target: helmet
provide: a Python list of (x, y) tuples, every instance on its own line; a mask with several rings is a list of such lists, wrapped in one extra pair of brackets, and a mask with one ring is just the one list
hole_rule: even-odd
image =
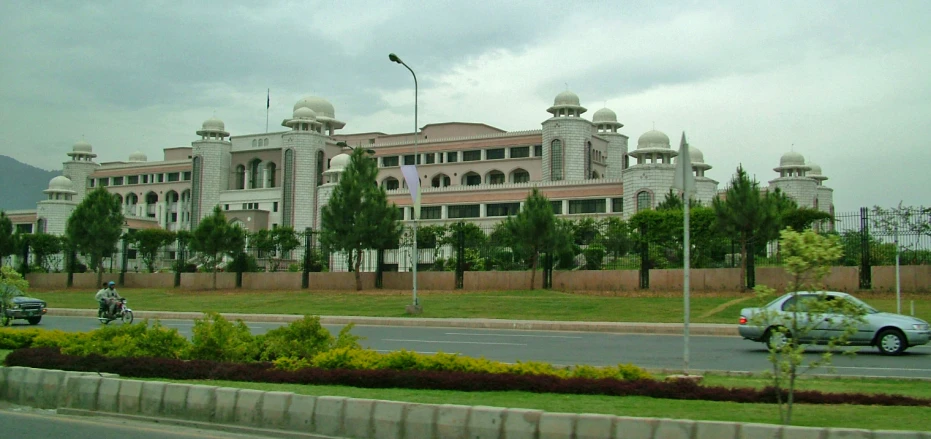
[(108, 284), (108, 286), (115, 286), (115, 282), (114, 281), (110, 281)]

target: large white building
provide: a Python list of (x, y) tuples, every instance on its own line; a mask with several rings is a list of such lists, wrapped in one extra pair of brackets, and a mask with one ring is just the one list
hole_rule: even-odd
[[(539, 129), (507, 132), (486, 124), (456, 122), (428, 124), (417, 133), (389, 134), (378, 132), (346, 134), (340, 132), (347, 124), (337, 119), (334, 106), (320, 96), (301, 99), (294, 104), (292, 117), (282, 121), (283, 131), (230, 136), (223, 122), (215, 118), (204, 121), (189, 147), (166, 148), (160, 161), (152, 161), (136, 151), (125, 160), (96, 163), (92, 145), (82, 141), (75, 144), (59, 176), (52, 179), (46, 192), (48, 199), (38, 203), (36, 210), (7, 212), (21, 231), (63, 234), (67, 217), (88, 191), (101, 186), (120, 197), (129, 228), (189, 229), (218, 205), (235, 222), (252, 231), (286, 225), (297, 230), (320, 227), (320, 214), (348, 161), (348, 148), (361, 147), (373, 150), (380, 170), (378, 181), (389, 193), (389, 200), (404, 209), (404, 220), (412, 220), (412, 202), (399, 166), (416, 164), (422, 188), (422, 223), (455, 221), (494, 222), (517, 212), (530, 189), (536, 186), (552, 201), (555, 213), (562, 216), (629, 217), (641, 209), (653, 209), (671, 189), (677, 153), (666, 134), (653, 130), (640, 135), (632, 151), (615, 113), (606, 107), (593, 113), (592, 121), (585, 118), (586, 109), (575, 94), (565, 91), (557, 95)], [(806, 164), (801, 154), (790, 152), (783, 155), (769, 188), (779, 188), (803, 206), (833, 212), (833, 196), (818, 165)], [(718, 182), (705, 175), (711, 168), (700, 149), (689, 148), (697, 185), (696, 199), (706, 205), (719, 194)]]

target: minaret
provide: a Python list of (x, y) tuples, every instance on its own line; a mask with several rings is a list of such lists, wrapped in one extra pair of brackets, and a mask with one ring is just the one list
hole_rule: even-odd
[(70, 179), (64, 176), (57, 176), (50, 180), (48, 189), (43, 192), (47, 195), (47, 199), (37, 203), (37, 233), (46, 233), (54, 235), (64, 235), (68, 219), (76, 207), (79, 202), (74, 199), (77, 193), (73, 188), (74, 185)]
[(73, 145), (72, 152), (68, 153), (70, 160), (63, 163), (63, 169), (62, 174), (70, 180), (74, 191), (74, 201), (82, 201), (87, 192), (88, 182), (91, 175), (99, 166), (93, 159), (97, 156), (93, 152), (92, 145), (82, 139)]
[(572, 181), (591, 179), (591, 162), (590, 147), (592, 132), (592, 123), (580, 116), (588, 110), (580, 105), (579, 97), (570, 91), (564, 91), (556, 96), (554, 103), (547, 111), (552, 114), (551, 118), (542, 123), (543, 152), (542, 163), (542, 181), (549, 181), (567, 180)]
[(824, 181), (828, 179), (828, 177), (823, 175), (821, 167), (818, 165), (813, 163), (809, 163), (809, 167), (810, 169), (807, 175), (811, 178), (816, 181), (816, 189), (814, 203), (814, 209), (833, 215), (833, 189), (824, 185)]
[(773, 170), (779, 173), (779, 177), (769, 182), (771, 189), (779, 189), (785, 194), (794, 200), (799, 207), (814, 208), (816, 192), (817, 181), (806, 175), (810, 168), (806, 165), (804, 157), (800, 154), (793, 151), (783, 154), (780, 160), (780, 165)]
[(677, 151), (671, 149), (668, 136), (660, 131), (652, 130), (639, 136), (637, 149), (627, 154), (638, 161), (622, 171), (624, 202), (624, 219), (629, 218), (639, 211), (655, 208), (663, 199), (674, 183), (675, 167), (672, 158), (678, 155)]
[(351, 159), (350, 155), (342, 153), (333, 157), (330, 162), (330, 168), (323, 173), (323, 184), (317, 188), (317, 196), (318, 203), (316, 215), (316, 222), (315, 227), (319, 230), (322, 226), (322, 209), (330, 200), (343, 172), (348, 166)]
[(344, 127), (345, 123), (336, 119), (333, 105), (323, 98), (311, 96), (301, 99), (294, 105), (292, 118), (281, 123), (292, 130), (282, 135), (283, 144), (281, 161), (283, 165), (282, 196), (282, 225), (297, 230), (314, 227), (318, 221), (317, 187), (323, 185), (323, 174), (326, 169), (326, 158), (325, 149), (330, 135), (336, 130)]
[(219, 204), (221, 192), (229, 189), (229, 180), (232, 144), (227, 138), (231, 135), (225, 129), (225, 125), (220, 119), (211, 118), (202, 123), (202, 129), (196, 132), (202, 139), (192, 142), (192, 176), (191, 229), (196, 228), (201, 218), (211, 214), (213, 208)]
[(607, 149), (607, 161), (606, 178), (613, 179), (618, 179), (622, 177), (622, 171), (629, 166), (629, 159), (627, 155), (629, 138), (625, 135), (618, 133), (618, 129), (624, 126), (618, 122), (615, 112), (607, 108), (602, 108), (594, 113), (593, 120), (595, 134), (603, 138), (608, 142)]
[(704, 206), (710, 206), (717, 193), (718, 182), (705, 176), (705, 171), (710, 170), (712, 166), (705, 163), (702, 151), (695, 147), (689, 145), (689, 152), (693, 171), (695, 175), (696, 191), (694, 199)]

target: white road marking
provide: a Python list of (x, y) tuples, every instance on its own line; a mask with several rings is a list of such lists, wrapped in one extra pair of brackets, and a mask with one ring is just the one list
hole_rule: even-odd
[(931, 373), (931, 369), (911, 368), (900, 368), (878, 367), (867, 367), (845, 366), (828, 366), (827, 369), (846, 369), (859, 370), (863, 369), (868, 370), (900, 371), (917, 372), (927, 372)]
[(445, 335), (455, 335), (478, 336), (501, 337), (520, 337), (543, 338), (550, 338), (573, 339), (582, 339), (583, 337), (576, 336), (536, 335), (508, 334), (501, 334), (479, 333), (445, 333)]
[[(456, 355), (457, 356), (462, 355), (459, 353), (453, 353), (437, 351), (408, 351), (410, 352), (414, 352), (420, 354), (428, 355), (432, 355), (440, 353)], [(397, 350), (374, 350), (377, 352), (381, 352), (390, 353), (397, 352)]]
[(381, 341), (402, 342), (431, 343), (454, 344), (466, 344), (489, 345), (497, 345), (520, 346), (527, 346), (527, 344), (521, 343), (490, 342), (455, 341), (426, 340), (404, 339), (384, 339)]

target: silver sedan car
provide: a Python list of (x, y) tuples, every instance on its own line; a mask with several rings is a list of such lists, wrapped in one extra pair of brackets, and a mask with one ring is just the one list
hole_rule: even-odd
[[(843, 321), (844, 316), (822, 311), (809, 311), (808, 306), (814, 301), (844, 300), (864, 311), (863, 320), (857, 323), (857, 332), (849, 337), (847, 344), (855, 346), (876, 346), (882, 355), (899, 355), (909, 347), (927, 344), (931, 335), (928, 322), (914, 317), (898, 314), (878, 311), (864, 302), (846, 293), (838, 292), (798, 292), (784, 295), (762, 307), (741, 309), (738, 331), (743, 338), (764, 343), (771, 347), (779, 346), (794, 338), (803, 343), (825, 344), (830, 340), (841, 336), (842, 327), (837, 323)], [(797, 313), (798, 318), (804, 321), (798, 327), (810, 328), (803, 334), (792, 334), (789, 329), (793, 311)], [(761, 319), (760, 314), (769, 316), (765, 319)], [(830, 307), (812, 307), (816, 309), (825, 309)]]

